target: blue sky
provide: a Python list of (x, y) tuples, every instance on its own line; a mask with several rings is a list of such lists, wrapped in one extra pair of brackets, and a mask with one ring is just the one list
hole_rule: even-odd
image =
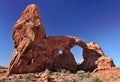
[[(47, 36), (52, 35), (70, 35), (75, 36), (79, 38), (88, 43), (89, 42), (93, 41), (101, 46), (106, 56), (112, 57), (114, 61), (114, 63), (118, 66), (120, 66), (120, 61), (119, 63), (120, 57), (120, 37), (119, 39), (120, 31), (120, 1), (118, 0), (0, 0), (0, 48), (0, 65), (4, 65), (5, 66), (9, 65), (10, 59), (11, 59), (13, 50), (14, 50), (12, 38), (12, 32), (13, 26), (20, 16), (25, 7), (30, 4), (33, 3), (37, 4), (40, 8), (40, 14), (42, 18), (44, 26), (46, 30)], [(82, 58), (82, 54), (81, 53), (82, 49), (77, 47), (71, 50), (75, 57), (77, 62)]]

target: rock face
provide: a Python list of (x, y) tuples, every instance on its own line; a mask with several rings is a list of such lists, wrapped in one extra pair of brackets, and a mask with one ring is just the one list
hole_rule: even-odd
[[(39, 10), (37, 6), (33, 4), (31, 4), (24, 10), (21, 16), (14, 26), (13, 31), (13, 39), (15, 47), (15, 49), (12, 56), (12, 59), (8, 68), (7, 75), (11, 74), (12, 73), (20, 73), (37, 72), (44, 71), (46, 68), (51, 70), (66, 69), (72, 71), (70, 72), (75, 72), (79, 69), (77, 68), (81, 69), (81, 68), (85, 70), (92, 70), (92, 71), (98, 67), (96, 66), (100, 64), (99, 63), (95, 64), (95, 62), (101, 57), (105, 55), (99, 45), (92, 43), (87, 44), (78, 38), (70, 36), (52, 36), (46, 37), (46, 33), (44, 28), (42, 22), (41, 18), (39, 14)], [(83, 61), (78, 65), (77, 65), (73, 55), (70, 51), (71, 48), (75, 46), (81, 46), (79, 47), (83, 48)], [(61, 53), (58, 52), (62, 51), (61, 52)]]
[[(83, 41), (77, 38), (72, 37), (68, 36), (50, 36), (46, 38), (46, 34), (44, 28), (42, 24), (42, 21), (40, 17), (38, 8), (36, 5), (32, 4), (33, 5), (29, 5), (23, 12), (21, 16), (17, 22), (14, 26), (13, 33), (13, 38), (15, 46), (15, 49), (13, 53), (12, 59), (9, 66), (7, 74), (8, 75), (12, 73), (20, 73), (37, 72), (42, 71), (46, 69), (56, 70), (59, 69), (67, 69), (73, 72), (75, 72), (77, 69), (77, 65), (73, 56), (71, 52), (70, 51), (70, 47), (71, 49), (74, 45), (78, 45), (82, 47), (82, 48), (86, 48), (87, 46)], [(61, 49), (62, 53), (60, 55), (59, 52)]]
[(79, 69), (82, 69), (86, 71), (92, 71), (97, 68), (97, 64), (96, 66), (95, 61), (99, 60), (97, 59), (99, 58), (103, 56), (104, 56), (104, 55), (103, 51), (99, 45), (94, 43), (95, 42), (92, 42), (87, 44), (87, 48), (85, 49), (83, 49), (83, 60), (78, 66)]
[(109, 69), (113, 67), (115, 67), (115, 66), (112, 59), (108, 57), (105, 56), (103, 52), (103, 51), (99, 45), (93, 42), (91, 42), (87, 44), (87, 47), (89, 48), (83, 49), (83, 58), (82, 62), (78, 65), (78, 68), (86, 71), (92, 71), (90, 72), (97, 70), (105, 69)]
[(115, 66), (112, 59), (109, 57), (101, 56), (103, 57), (98, 58), (98, 60), (94, 63), (97, 65), (97, 69), (94, 71), (102, 70), (111, 69), (112, 67), (116, 67)]
[[(43, 26), (42, 23), (39, 13), (38, 7), (36, 5), (32, 4), (33, 5), (30, 5), (27, 7), (26, 8), (23, 12), (21, 16), (14, 26), (13, 32), (13, 36), (12, 37), (14, 41), (15, 47), (15, 49), (13, 53), (12, 59), (10, 64), (9, 71), (7, 71), (11, 73), (11, 72), (15, 73), (13, 72), (18, 73), (16, 72), (20, 73), (21, 71), (26, 72), (24, 71), (29, 69), (28, 68), (28, 67), (24, 68), (24, 66), (27, 64), (25, 63), (30, 63), (30, 60), (32, 59), (29, 59), (29, 57), (31, 58), (31, 56), (33, 55), (29, 54), (28, 56), (28, 52), (30, 52), (31, 48), (35, 48), (32, 46), (39, 44), (40, 44), (41, 39), (42, 39), (46, 38), (46, 34)], [(24, 70), (20, 69), (23, 67), (25, 70)]]

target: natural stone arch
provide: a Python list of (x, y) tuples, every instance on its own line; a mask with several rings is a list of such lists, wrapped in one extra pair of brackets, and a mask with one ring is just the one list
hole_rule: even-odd
[[(75, 72), (82, 67), (83, 70), (94, 70), (97, 66), (97, 65), (101, 66), (102, 65), (98, 63), (98, 61), (96, 65), (95, 62), (99, 58), (102, 56), (104, 56), (104, 54), (100, 46), (94, 43), (87, 44), (83, 41), (76, 37), (70, 36), (52, 36), (46, 37), (46, 33), (44, 28), (42, 22), (41, 18), (39, 14), (39, 10), (37, 6), (34, 4), (27, 6), (26, 8), (23, 12), (21, 16), (15, 24), (13, 29), (13, 33), (12, 37), (14, 42), (15, 50), (14, 50), (10, 64), (9, 68), (8, 66), (7, 77), (9, 74), (16, 73), (22, 73), (39, 72), (44, 71), (46, 68), (51, 70), (54, 69), (66, 69), (72, 71), (70, 72)], [(73, 54), (70, 51), (70, 49), (74, 46), (80, 46), (83, 50), (83, 60), (80, 65), (77, 65), (74, 58)], [(62, 50), (63, 52), (60, 56), (59, 50)], [(113, 66), (115, 66), (111, 64), (111, 68)], [(104, 59), (100, 59), (99, 61), (103, 60)], [(90, 61), (93, 60), (95, 60), (94, 61)], [(109, 62), (111, 62), (110, 60)]]

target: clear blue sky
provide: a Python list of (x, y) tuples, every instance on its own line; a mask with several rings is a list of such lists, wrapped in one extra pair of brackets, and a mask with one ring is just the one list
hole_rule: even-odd
[[(12, 30), (13, 26), (17, 20), (20, 16), (21, 13), (27, 5), (33, 3), (37, 4), (40, 8), (41, 16), (46, 30), (47, 36), (52, 35), (70, 35), (79, 37), (79, 38), (88, 43), (89, 42), (93, 41), (99, 44), (100, 44), (106, 55), (112, 57), (114, 61), (117, 66), (120, 66), (120, 19), (120, 0), (0, 0), (0, 65), (9, 65), (10, 59), (11, 59), (13, 50), (14, 50), (12, 38)], [(72, 50), (75, 56), (77, 62), (78, 61), (81, 59), (81, 48), (74, 48), (77, 50)]]

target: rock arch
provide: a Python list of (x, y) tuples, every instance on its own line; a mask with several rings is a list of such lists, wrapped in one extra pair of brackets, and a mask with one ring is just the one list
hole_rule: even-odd
[[(8, 69), (7, 76), (12, 73), (22, 73), (37, 72), (44, 71), (46, 68), (51, 70), (64, 69), (70, 70), (72, 72), (76, 72), (78, 69), (89, 70), (91, 71), (98, 67), (96, 66), (98, 65), (102, 65), (97, 62), (97, 64), (94, 62), (100, 57), (105, 55), (100, 47), (100, 46), (94, 43), (93, 42), (88, 44), (76, 37), (68, 36), (50, 36), (46, 37), (46, 33), (43, 26), (41, 18), (39, 14), (39, 10), (37, 6), (33, 4), (26, 7), (21, 16), (14, 26), (13, 31), (13, 39), (15, 47), (15, 49), (12, 56), (12, 61), (11, 59), (10, 65)], [(83, 50), (83, 60), (80, 65), (77, 65), (74, 58), (73, 54), (70, 51), (70, 49), (74, 46), (80, 46)], [(64, 51), (61, 54), (61, 55), (58, 53), (59, 51), (60, 50)], [(104, 59), (99, 59), (102, 60)]]

